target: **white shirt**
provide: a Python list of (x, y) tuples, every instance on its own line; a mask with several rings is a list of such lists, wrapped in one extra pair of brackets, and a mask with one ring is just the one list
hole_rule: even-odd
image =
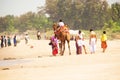
[(40, 35), (40, 32), (38, 32), (38, 35)]
[(29, 38), (28, 34), (27, 36), (26, 34), (25, 39), (27, 39), (28, 41)]
[(64, 24), (63, 22), (59, 22), (58, 24), (60, 27), (65, 25)]
[(83, 40), (84, 39), (83, 35), (86, 35), (82, 32), (79, 34), (78, 34), (81, 39)]
[(83, 44), (82, 45), (82, 40), (77, 40), (77, 42), (78, 46), (82, 46)]

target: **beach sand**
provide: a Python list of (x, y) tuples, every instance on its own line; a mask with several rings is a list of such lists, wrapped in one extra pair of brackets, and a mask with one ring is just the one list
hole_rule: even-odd
[(67, 42), (66, 45), (66, 47), (64, 55), (62, 56), (56, 55), (58, 56), (52, 56), (52, 53), (51, 46), (48, 45), (49, 41), (50, 40), (30, 40), (28, 44), (27, 43), (26, 45), (24, 40), (20, 40), (22, 41), (16, 45), (18, 46), (14, 47), (13, 45), (9, 47), (1, 48), (0, 49), (0, 80), (120, 80), (120, 40), (115, 40), (107, 41), (108, 45), (107, 49), (105, 53), (102, 53), (102, 50), (100, 44), (100, 40), (97, 41), (97, 49), (95, 54), (90, 54), (88, 42), (88, 40), (84, 41), (86, 42), (86, 47), (88, 54), (84, 54), (84, 50), (82, 55), (76, 55), (76, 53), (75, 42), (73, 41), (70, 42), (71, 50), (72, 55), (69, 55), (67, 46)]

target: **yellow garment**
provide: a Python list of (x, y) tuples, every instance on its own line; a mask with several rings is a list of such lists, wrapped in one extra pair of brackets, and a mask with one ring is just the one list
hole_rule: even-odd
[(104, 33), (101, 37), (101, 41), (106, 41), (107, 39), (106, 33), (105, 35)]

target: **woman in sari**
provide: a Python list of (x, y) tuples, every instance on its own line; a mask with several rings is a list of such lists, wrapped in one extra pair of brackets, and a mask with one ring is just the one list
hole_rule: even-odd
[(56, 35), (54, 37), (53, 35), (50, 39), (50, 43), (48, 44), (52, 46), (52, 52), (53, 56), (56, 56), (58, 53), (58, 41)]

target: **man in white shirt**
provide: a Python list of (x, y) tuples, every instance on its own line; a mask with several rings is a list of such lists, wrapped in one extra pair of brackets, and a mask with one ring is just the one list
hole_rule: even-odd
[(58, 25), (59, 27), (63, 27), (64, 26), (64, 22), (60, 19)]
[(78, 33), (80, 39), (82, 40), (82, 44), (85, 54), (87, 54), (85, 45), (84, 38), (84, 34), (83, 31), (82, 33), (80, 29)]
[(64, 26), (64, 22), (60, 19), (58, 25), (58, 27), (56, 31), (60, 31)]

